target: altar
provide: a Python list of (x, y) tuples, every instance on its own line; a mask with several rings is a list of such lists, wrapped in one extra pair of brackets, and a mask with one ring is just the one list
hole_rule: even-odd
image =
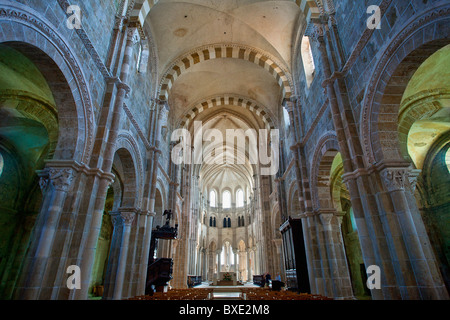
[(219, 272), (221, 273), (216, 273), (214, 276), (213, 285), (216, 286), (236, 286), (238, 285), (237, 280), (237, 276), (235, 272)]

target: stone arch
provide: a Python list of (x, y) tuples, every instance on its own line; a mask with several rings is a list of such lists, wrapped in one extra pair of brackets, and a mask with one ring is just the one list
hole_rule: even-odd
[(131, 144), (130, 144), (128, 139), (125, 139), (123, 135), (119, 135), (118, 141), (116, 145), (115, 157), (113, 165), (120, 176), (123, 186), (122, 200), (121, 207), (128, 208), (138, 208), (141, 200), (139, 191), (141, 172), (138, 168), (139, 164), (138, 163), (139, 159), (136, 159), (136, 155)]
[(178, 127), (188, 127), (191, 121), (196, 118), (199, 114), (208, 109), (221, 106), (228, 105), (236, 106), (244, 108), (249, 110), (259, 116), (262, 120), (266, 126), (266, 129), (271, 130), (276, 128), (273, 118), (270, 113), (266, 107), (262, 106), (257, 102), (249, 98), (239, 96), (231, 94), (222, 94), (224, 95), (215, 96), (204, 99), (202, 101), (195, 103), (193, 107), (189, 108), (189, 110), (181, 120)]
[(177, 78), (194, 65), (208, 60), (225, 58), (240, 59), (256, 64), (268, 71), (275, 79), (283, 91), (283, 97), (288, 100), (294, 91), (293, 83), (290, 75), (286, 68), (274, 58), (258, 49), (236, 44), (216, 44), (198, 48), (178, 58), (167, 70), (164, 74), (160, 83), (159, 96), (159, 100), (167, 101), (172, 87)]
[(288, 195), (288, 199), (287, 206), (288, 210), (292, 215), (301, 213), (300, 212), (300, 200), (298, 190), (298, 183), (294, 180), (291, 184), (287, 193)]
[(165, 223), (165, 219), (163, 215), (165, 209), (164, 204), (164, 200), (163, 195), (160, 188), (157, 187), (155, 193), (155, 203), (154, 207), (155, 215), (153, 224), (156, 226), (163, 226)]
[(339, 145), (335, 132), (329, 132), (324, 134), (319, 141), (311, 163), (312, 173), (311, 172), (312, 198), (315, 209), (330, 209), (334, 208), (329, 187), (330, 174), (333, 161), (339, 151)]
[[(360, 122), (364, 155), (369, 165), (386, 159), (397, 160), (403, 160), (400, 151), (397, 126), (399, 106), (405, 89), (414, 72), (430, 55), (450, 42), (445, 25), (449, 24), (450, 8), (446, 5), (430, 9), (419, 17), (413, 17), (405, 25), (401, 32), (396, 35), (379, 60), (371, 77), (372, 81), (367, 90), (360, 118)], [(400, 85), (395, 86), (395, 80), (400, 80)]]
[(0, 28), (5, 31), (0, 34), (0, 43), (14, 47), (36, 64), (46, 79), (54, 95), (59, 121), (59, 140), (54, 159), (75, 160), (87, 163), (92, 149), (94, 137), (94, 114), (88, 87), (78, 59), (64, 38), (53, 28), (51, 23), (31, 9), (20, 4), (2, 4), (0, 8)]
[(414, 162), (411, 158), (408, 151), (408, 135), (413, 126), (416, 121), (424, 119), (428, 119), (442, 109), (442, 104), (437, 100), (442, 99), (450, 99), (450, 88), (444, 88), (440, 89), (423, 91), (416, 94), (402, 102), (400, 106), (398, 121), (399, 143), (400, 152), (403, 157), (410, 162)]
[(118, 137), (116, 144), (116, 153), (120, 150), (126, 150), (126, 153), (122, 152), (119, 156), (125, 157), (120, 160), (126, 160), (129, 173), (133, 175), (125, 178), (132, 179), (132, 183), (136, 186), (134, 187), (135, 201), (133, 207), (137, 208), (141, 207), (143, 194), (140, 190), (144, 190), (144, 178), (143, 159), (139, 147), (135, 138), (125, 131), (120, 131)]

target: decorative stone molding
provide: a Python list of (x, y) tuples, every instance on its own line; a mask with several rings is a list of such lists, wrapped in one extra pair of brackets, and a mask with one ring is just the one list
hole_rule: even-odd
[(46, 192), (50, 181), (49, 180), (49, 175), (48, 170), (45, 169), (43, 170), (36, 171), (37, 174), (39, 178), (39, 185), (42, 193), (44, 196)]
[[(84, 45), (86, 49), (89, 53), (98, 69), (105, 78), (110, 77), (111, 75), (92, 43), (83, 27), (74, 29), (80, 38)], [(67, 12), (67, 8), (72, 4), (65, 0), (56, 0), (62, 9), (65, 14), (69, 17), (69, 15)]]
[(324, 228), (324, 230), (328, 231), (332, 231), (332, 226), (331, 222), (334, 216), (334, 214), (332, 213), (320, 213), (319, 216), (322, 224)]
[(385, 186), (389, 192), (398, 191), (404, 191), (407, 186), (409, 182), (409, 170), (404, 168), (387, 168), (382, 170), (380, 174), (383, 180)]
[(417, 169), (413, 169), (409, 171), (408, 179), (412, 193), (414, 193), (416, 189), (418, 178), (420, 175), (422, 171), (423, 170)]
[(322, 42), (324, 37), (324, 26), (320, 23), (314, 22), (313, 21), (307, 30), (307, 33), (305, 33), (305, 36), (307, 36), (312, 40), (316, 42)]
[(75, 177), (75, 173), (73, 169), (69, 168), (49, 168), (48, 171), (49, 176), (49, 180), (53, 186), (57, 191), (68, 192), (73, 181)]
[(119, 227), (123, 225), (123, 220), (120, 214), (120, 212), (110, 212), (109, 214), (111, 218), (112, 223), (114, 227), (115, 228)]
[(130, 226), (134, 221), (136, 217), (136, 212), (121, 212), (121, 214), (120, 215), (123, 220), (124, 225), (126, 226)]

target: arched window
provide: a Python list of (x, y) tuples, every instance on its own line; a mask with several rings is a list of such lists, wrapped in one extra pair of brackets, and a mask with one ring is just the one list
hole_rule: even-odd
[(216, 207), (216, 193), (213, 189), (212, 191), (211, 189), (209, 199), (210, 203), (210, 207)]
[(210, 227), (213, 227), (213, 217), (210, 217)]
[(213, 227), (216, 227), (216, 219), (214, 216), (213, 223)]
[(238, 217), (238, 227), (241, 227), (241, 217)]
[(227, 218), (224, 218), (223, 223), (223, 228), (227, 228)]
[(228, 191), (224, 191), (223, 194), (223, 200), (222, 198), (223, 207), (224, 209), (231, 208), (231, 193)]
[(310, 40), (308, 36), (304, 36), (301, 45), (301, 54), (303, 62), (305, 73), (307, 85), (308, 89), (309, 88), (314, 78), (315, 70), (315, 65), (313, 56), (310, 44)]
[(245, 225), (244, 215), (243, 217), (242, 215), (241, 220), (241, 226), (244, 227)]
[(236, 197), (236, 206), (239, 207), (243, 207), (244, 205), (244, 194), (242, 190), (240, 188), (237, 192)]
[(228, 218), (228, 228), (231, 228), (231, 218)]

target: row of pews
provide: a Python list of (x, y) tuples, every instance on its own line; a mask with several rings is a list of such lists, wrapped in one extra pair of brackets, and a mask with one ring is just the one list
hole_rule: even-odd
[(211, 300), (213, 297), (213, 289), (203, 288), (193, 288), (189, 289), (173, 289), (166, 292), (156, 292), (152, 295), (139, 296), (127, 300)]
[(334, 300), (332, 299), (318, 295), (303, 293), (298, 293), (290, 291), (274, 291), (267, 288), (246, 288), (242, 289), (242, 293), (241, 298), (244, 300), (281, 300), (285, 301), (292, 300)]

